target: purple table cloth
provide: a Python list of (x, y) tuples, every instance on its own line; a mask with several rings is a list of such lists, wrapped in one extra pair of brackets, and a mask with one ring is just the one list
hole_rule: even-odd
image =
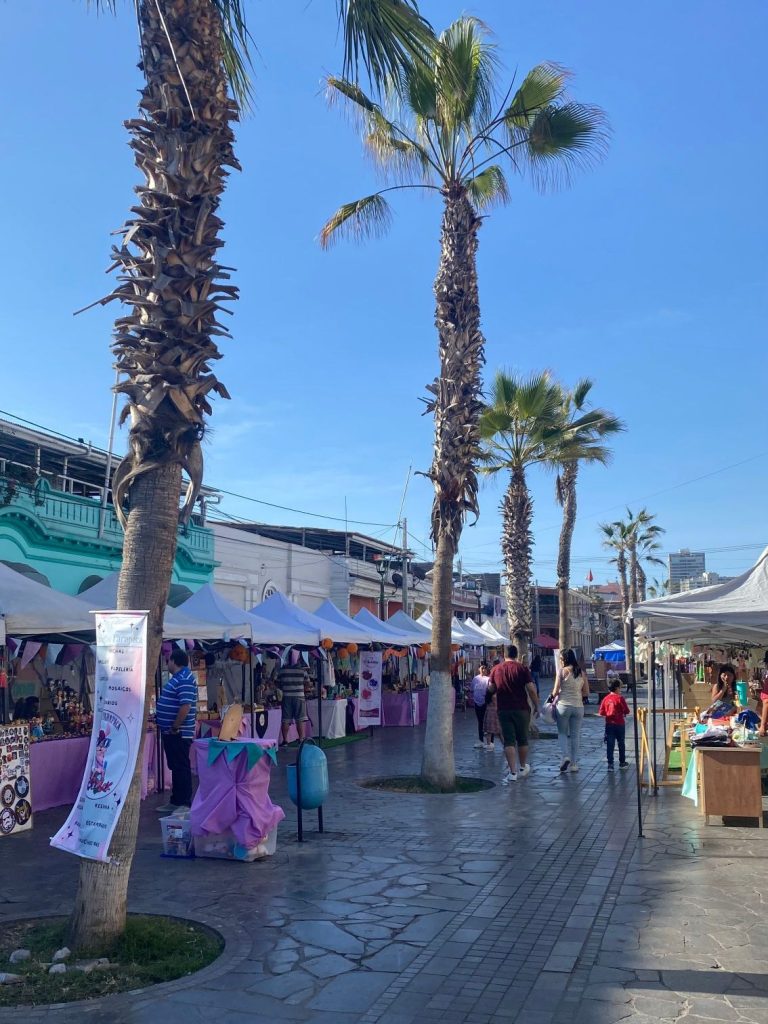
[(263, 753), (259, 760), (250, 768), (247, 749), (243, 749), (230, 761), (225, 752), (209, 765), (209, 747), (217, 740), (199, 739), (194, 741), (192, 749), (197, 768), (199, 784), (190, 812), (191, 835), (216, 835), (231, 831), (239, 844), (247, 848), (255, 846), (273, 830), (285, 816), (283, 809), (272, 803), (268, 793), (272, 760), (265, 750), (275, 747), (275, 740), (254, 740), (245, 738), (233, 742), (243, 748), (249, 745), (261, 748)]

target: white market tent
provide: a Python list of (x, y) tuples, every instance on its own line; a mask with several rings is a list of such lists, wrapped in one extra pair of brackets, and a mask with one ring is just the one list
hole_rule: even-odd
[(313, 613), (317, 617), (325, 620), (332, 631), (331, 635), (336, 643), (357, 643), (369, 644), (376, 641), (373, 630), (342, 612), (338, 607), (329, 600), (325, 600)]
[(768, 547), (754, 566), (743, 574), (728, 582), (637, 604), (630, 608), (630, 616), (643, 626), (646, 639), (653, 640), (735, 643), (745, 643), (768, 647)]
[[(462, 629), (457, 619), (454, 616), (451, 622), (451, 642), (454, 644), (476, 644), (477, 642), (469, 639)], [(417, 619), (417, 623), (429, 629), (431, 634), (433, 621), (431, 612), (427, 610)]]
[(602, 660), (609, 662), (621, 662), (625, 661), (626, 653), (623, 643), (615, 642), (596, 648), (593, 654), (592, 661), (596, 660), (598, 656), (602, 656)]
[(205, 584), (175, 610), (210, 622), (219, 623), (220, 627), (233, 638), (241, 637), (250, 639), (256, 644), (271, 644), (276, 642), (270, 629), (247, 612), (225, 598), (210, 584)]
[(377, 642), (387, 644), (397, 644), (403, 646), (407, 646), (414, 643), (423, 643), (423, 638), (414, 639), (415, 634), (407, 632), (389, 624), (389, 620), (383, 622), (364, 607), (354, 617), (354, 621), (371, 630)]
[(288, 644), (312, 647), (317, 647), (324, 638), (334, 639), (329, 623), (306, 611), (292, 602), (281, 593), (277, 592), (249, 611), (250, 616), (258, 620), (270, 634), (275, 645)]
[(40, 636), (53, 634), (94, 633), (95, 623), (93, 617), (77, 598), (63, 594), (33, 580), (0, 563), (0, 620), (8, 636)]
[(490, 622), (487, 621), (480, 626), (481, 630), (488, 635), (493, 644), (497, 646), (500, 644), (509, 644), (510, 642), (509, 638), (498, 631)]
[(472, 639), (471, 642), (476, 646), (490, 646), (488, 636), (471, 618), (467, 618), (461, 624), (463, 631)]
[[(221, 639), (225, 630), (220, 622), (196, 618), (170, 606), (166, 606), (163, 627), (163, 639), (182, 639), (215, 640)], [(91, 610), (106, 610), (116, 608), (119, 572), (115, 571), (87, 590), (78, 595), (76, 600)], [(246, 627), (243, 623), (243, 630), (240, 635), (248, 635)]]
[(409, 634), (413, 637), (410, 643), (430, 643), (432, 635), (430, 629), (422, 625), (402, 610), (398, 610), (387, 620), (387, 624), (392, 626)]

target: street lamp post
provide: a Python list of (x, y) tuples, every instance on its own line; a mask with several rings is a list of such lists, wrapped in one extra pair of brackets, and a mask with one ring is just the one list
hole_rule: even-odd
[(374, 560), (380, 579), (379, 612), (379, 618), (383, 621), (387, 618), (385, 608), (385, 577), (387, 568), (383, 555), (375, 555)]

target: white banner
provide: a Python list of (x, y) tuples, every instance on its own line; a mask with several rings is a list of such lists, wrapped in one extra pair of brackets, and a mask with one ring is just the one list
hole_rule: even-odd
[(32, 824), (32, 813), (30, 775), (30, 737), (28, 725), (15, 722), (8, 726), (0, 727), (0, 836), (6, 836), (31, 828)]
[(359, 655), (360, 666), (359, 671), (359, 688), (358, 715), (360, 727), (381, 726), (382, 678), (382, 653), (378, 651), (361, 651)]
[(96, 612), (96, 677), (93, 727), (85, 772), (77, 800), (66, 822), (50, 842), (52, 846), (88, 859), (109, 862), (109, 845), (127, 795), (134, 772), (141, 739), (146, 678), (146, 652), (147, 612)]

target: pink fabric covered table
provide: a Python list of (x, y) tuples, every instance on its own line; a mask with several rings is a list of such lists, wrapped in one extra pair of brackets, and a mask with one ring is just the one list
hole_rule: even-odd
[[(42, 811), (53, 807), (75, 804), (85, 768), (90, 737), (75, 737), (67, 739), (50, 740), (33, 743), (30, 748), (30, 764), (33, 811)], [(143, 752), (141, 786), (141, 798), (145, 799), (148, 794), (156, 790), (156, 732), (152, 728), (146, 735)], [(165, 785), (170, 789), (170, 773), (164, 758), (165, 770)]]
[[(192, 752), (199, 782), (190, 813), (191, 832), (195, 836), (217, 835), (231, 831), (237, 841), (245, 848), (252, 848), (273, 831), (285, 816), (282, 808), (272, 803), (268, 793), (272, 760), (267, 751), (275, 749), (275, 741), (244, 739), (223, 743), (215, 739), (200, 739), (193, 741)], [(211, 761), (211, 754), (215, 755), (215, 760)]]

